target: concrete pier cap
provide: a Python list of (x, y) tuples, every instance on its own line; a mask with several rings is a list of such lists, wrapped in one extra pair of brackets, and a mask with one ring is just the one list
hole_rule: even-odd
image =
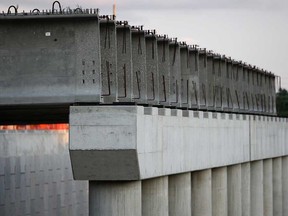
[[(124, 181), (141, 180), (170, 175), (249, 162), (261, 158), (267, 158), (265, 150), (273, 140), (262, 146), (255, 145), (260, 140), (259, 136), (268, 134), (271, 140), (271, 128), (276, 127), (276, 122), (268, 127), (255, 129), (256, 124), (262, 120), (245, 117), (238, 117), (233, 114), (222, 114), (218, 117), (209, 112), (195, 111), (186, 111), (152, 107), (113, 105), (115, 106), (70, 106), (70, 155), (74, 177), (77, 180)], [(286, 155), (284, 137), (277, 137), (284, 142), (277, 142), (277, 151), (268, 157)]]
[(96, 107), (76, 106), (70, 108), (70, 146), (69, 146), (74, 178), (78, 180), (136, 180), (140, 179), (139, 166), (137, 156), (137, 138), (136, 134), (137, 128), (137, 114), (144, 114), (144, 107), (137, 107), (117, 106), (117, 110), (114, 106)]

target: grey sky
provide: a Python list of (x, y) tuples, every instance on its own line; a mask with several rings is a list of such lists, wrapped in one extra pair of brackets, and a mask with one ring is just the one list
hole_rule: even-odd
[[(138, 25), (143, 24), (146, 29), (156, 29), (159, 34), (167, 34), (172, 37), (177, 37), (181, 40), (185, 40), (190, 44), (196, 43), (203, 47), (231, 57), (237, 60), (241, 60), (272, 72), (282, 77), (282, 86), (288, 89), (288, 60), (287, 56), (288, 46), (288, 0), (176, 0), (159, 0), (149, 1), (127, 0), (117, 0), (117, 19), (122, 20), (127, 20), (134, 25)], [(100, 8), (101, 14), (112, 14), (112, 8), (113, 0), (100, 0), (96, 1), (88, 0), (61, 0), (63, 8), (69, 6), (72, 8), (80, 5), (85, 8)], [(19, 5), (19, 10), (28, 10), (36, 8), (43, 9), (50, 9), (53, 1), (41, 0), (1, 0), (0, 9), (6, 11), (10, 4)]]

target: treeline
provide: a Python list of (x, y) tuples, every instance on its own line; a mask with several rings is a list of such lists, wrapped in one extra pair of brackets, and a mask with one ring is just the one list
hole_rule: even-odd
[(277, 115), (281, 117), (288, 117), (288, 91), (286, 89), (280, 88), (278, 93), (276, 95), (276, 101)]

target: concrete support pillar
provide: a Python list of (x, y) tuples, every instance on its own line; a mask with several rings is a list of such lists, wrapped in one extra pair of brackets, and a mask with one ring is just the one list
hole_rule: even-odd
[(250, 216), (251, 203), (250, 182), (250, 162), (246, 163), (241, 164), (241, 188), (242, 200), (241, 198), (242, 206), (242, 216)]
[(192, 176), (191, 174), (192, 180), (192, 215), (195, 216), (211, 216), (212, 214), (212, 183), (211, 179), (212, 175), (211, 169), (207, 169), (202, 171), (192, 172)]
[(104, 215), (117, 216), (141, 216), (141, 181), (121, 182), (107, 182), (89, 181), (89, 216), (100, 216)]
[(283, 201), (282, 200), (283, 207), (283, 215), (288, 215), (288, 156), (284, 156), (286, 157), (282, 157), (282, 187), (283, 197), (282, 195)]
[(212, 170), (212, 215), (215, 216), (227, 216), (228, 214), (227, 201), (227, 167), (223, 167), (221, 168), (217, 168)]
[(242, 202), (241, 187), (241, 164), (237, 165), (229, 166), (227, 168), (227, 177), (228, 197), (228, 215), (238, 216), (242, 216), (242, 205), (241, 200)]
[(190, 172), (188, 173), (173, 175), (169, 176), (168, 182), (169, 188), (169, 216), (180, 216), (178, 215), (185, 216), (191, 216), (191, 174)]
[(272, 176), (273, 172), (272, 167), (272, 159), (268, 159), (263, 161), (263, 187), (264, 205), (264, 216), (273, 216), (273, 180)]
[(168, 216), (168, 176), (164, 176), (166, 177), (161, 177), (142, 181), (142, 216)]
[[(282, 158), (278, 157), (280, 158), (277, 158), (273, 159), (273, 215), (276, 216), (280, 216), (284, 215), (282, 213), (283, 206), (282, 208)], [(287, 202), (286, 205), (288, 204)], [(287, 179), (286, 180), (287, 182)]]
[(262, 216), (264, 215), (263, 208), (263, 202), (264, 204), (263, 197), (263, 162), (264, 161), (261, 160), (257, 161), (251, 162), (251, 216)]

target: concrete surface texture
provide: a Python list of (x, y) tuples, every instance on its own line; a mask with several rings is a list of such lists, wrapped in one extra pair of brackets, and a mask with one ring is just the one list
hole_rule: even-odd
[(241, 180), (241, 164), (237, 164), (239, 165), (228, 166), (227, 169), (227, 177), (228, 197), (228, 215), (241, 216), (242, 214), (242, 207), (241, 209), (242, 203), (241, 204), (242, 199)]
[(283, 215), (283, 206), (282, 200), (283, 202), (282, 185), (282, 159), (280, 158), (274, 158), (273, 161), (273, 215), (275, 216), (279, 216)]
[(228, 195), (227, 191), (228, 187), (227, 182), (227, 167), (222, 167), (220, 168), (216, 168), (212, 170), (212, 215), (215, 216), (228, 216), (228, 210), (227, 212), (229, 202), (228, 201)]
[(89, 181), (89, 215), (95, 215), (127, 216), (141, 216), (141, 181), (127, 182), (99, 182)]
[(260, 216), (264, 215), (264, 210), (263, 206), (264, 202), (263, 191), (263, 161), (254, 161), (256, 162), (251, 162), (251, 216)]
[(70, 153), (75, 179), (88, 180), (140, 180), (210, 168), (227, 166), (257, 160), (283, 156), (288, 154), (287, 140), (288, 128), (287, 120), (275, 117), (252, 116), (171, 109), (134, 106), (75, 106), (70, 109)]
[(264, 215), (267, 216), (273, 216), (273, 167), (272, 160), (274, 159), (268, 159), (263, 161), (263, 196), (264, 202)]
[(191, 176), (192, 182), (191, 181), (192, 193), (192, 215), (198, 216), (202, 215), (203, 216), (208, 216), (212, 215), (212, 189), (211, 191), (212, 185), (212, 176), (211, 169), (207, 169), (209, 170), (205, 170), (192, 173), (192, 178)]
[(103, 215), (111, 215), (124, 216), (143, 215), (141, 216), (154, 215), (168, 216), (175, 215), (195, 216), (240, 215), (250, 216), (259, 215), (280, 215), (285, 215), (286, 206), (278, 204), (287, 199), (287, 183), (275, 181), (272, 179), (280, 179), (286, 171), (281, 167), (275, 165), (278, 163), (283, 163), (287, 160), (287, 156), (277, 158), (258, 161), (197, 171), (138, 181), (123, 181), (119, 182), (97, 181), (90, 181), (90, 216)]
[(251, 189), (250, 173), (251, 169), (250, 162), (242, 164), (241, 165), (241, 183), (242, 197), (241, 201), (242, 205), (242, 215), (245, 216), (250, 216), (251, 206), (251, 193), (250, 187)]
[[(87, 15), (79, 16), (77, 21), (71, 17), (63, 20), (60, 22), (48, 16), (46, 20), (40, 24), (39, 19), (27, 21), (19, 16), (17, 22), (1, 22), (2, 27), (0, 33), (1, 42), (0, 45), (1, 67), (1, 75), (6, 84), (0, 86), (0, 105), (17, 104), (53, 104), (57, 103), (61, 104), (69, 102), (98, 102), (101, 100), (100, 53), (100, 38), (99, 19), (97, 15)], [(88, 21), (84, 18), (90, 17)]]
[(170, 175), (169, 178), (168, 185), (169, 189), (168, 193), (169, 203), (169, 216), (176, 216), (180, 215), (185, 216), (191, 216), (191, 202), (192, 204), (191, 197), (191, 174), (189, 173), (185, 173), (181, 174), (175, 175)]
[(169, 199), (168, 194), (169, 196), (168, 187), (168, 176), (163, 177), (155, 178), (144, 181), (142, 181), (142, 216), (156, 216), (160, 215), (167, 216), (169, 215), (169, 208), (168, 210), (169, 203)]
[(287, 206), (288, 200), (288, 180), (287, 182), (288, 176), (288, 158), (287, 156), (282, 158), (282, 193), (283, 191), (282, 198), (283, 202), (282, 203), (283, 211), (283, 215), (288, 215), (288, 204)]
[(73, 178), (68, 148), (68, 130), (26, 130), (8, 131), (0, 130), (0, 216), (21, 216), (25, 215), (30, 216), (39, 215), (48, 216), (52, 215), (71, 216), (88, 215), (88, 181), (74, 181)]
[[(90, 200), (94, 206), (98, 206), (110, 199), (114, 202), (113, 194), (129, 193), (123, 199), (124, 205), (132, 196), (133, 202), (138, 199), (136, 206), (142, 215), (186, 215), (205, 216), (224, 215), (243, 216), (283, 215), (287, 210), (283, 204), (287, 199), (287, 183), (283, 180), (287, 173), (287, 153), (286, 135), (288, 128), (287, 120), (281, 118), (205, 112), (134, 106), (118, 106), (84, 107), (71, 107), (70, 114), (70, 152), (75, 178), (91, 180), (104, 180), (103, 186), (107, 180), (130, 180), (123, 184), (123, 190), (117, 191), (105, 186), (98, 190), (104, 195), (97, 194), (96, 188), (90, 195)], [(128, 215), (139, 214), (135, 208), (132, 212), (121, 215)], [(138, 182), (136, 191), (131, 180)], [(106, 209), (120, 208), (118, 212), (123, 212), (122, 207), (112, 207)], [(138, 192), (141, 184), (141, 196)]]

